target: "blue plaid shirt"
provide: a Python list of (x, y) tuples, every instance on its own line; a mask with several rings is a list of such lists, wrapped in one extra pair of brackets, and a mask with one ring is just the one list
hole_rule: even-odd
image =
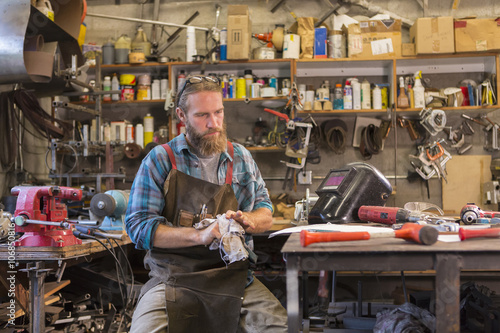
[[(136, 244), (136, 248), (148, 250), (153, 248), (153, 236), (159, 224), (168, 222), (161, 214), (164, 208), (164, 200), (163, 185), (172, 167), (165, 149), (158, 145), (144, 158), (132, 186), (125, 221), (127, 232), (132, 241)], [(272, 204), (260, 172), (249, 151), (239, 144), (233, 142), (234, 150), (233, 175), (232, 186), (238, 202), (238, 210), (249, 212), (262, 207), (266, 207), (272, 211)], [(169, 144), (174, 153), (178, 170), (193, 177), (201, 178), (199, 165), (200, 161), (188, 145), (184, 133), (171, 140)], [(230, 159), (229, 153), (223, 152), (220, 157), (218, 172), (218, 184), (225, 184), (227, 165)]]

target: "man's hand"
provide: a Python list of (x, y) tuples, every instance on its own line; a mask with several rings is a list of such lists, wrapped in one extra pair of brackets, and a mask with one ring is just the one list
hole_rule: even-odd
[(254, 233), (255, 231), (255, 223), (251, 220), (250, 215), (239, 210), (236, 212), (230, 210), (226, 212), (226, 218), (229, 219), (233, 219), (241, 225), (245, 231), (246, 232), (250, 233)]
[(219, 229), (218, 222), (215, 222), (211, 224), (206, 228), (199, 231), (199, 239), (200, 243), (204, 245), (208, 245), (211, 244), (214, 239), (220, 239), (221, 235)]

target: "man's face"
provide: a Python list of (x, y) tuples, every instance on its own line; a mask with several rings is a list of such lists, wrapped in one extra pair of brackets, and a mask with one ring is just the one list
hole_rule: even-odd
[(202, 155), (207, 156), (223, 152), (226, 148), (227, 137), (224, 119), (224, 109), (222, 101), (222, 97), (219, 92), (204, 91), (188, 95), (187, 103), (189, 110), (186, 112), (177, 108), (178, 117), (186, 124), (186, 133), (188, 142), (197, 149)]

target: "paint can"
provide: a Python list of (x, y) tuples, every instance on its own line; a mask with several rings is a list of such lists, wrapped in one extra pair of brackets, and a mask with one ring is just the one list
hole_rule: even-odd
[(283, 49), (283, 58), (286, 59), (299, 59), (300, 51), (300, 36), (295, 34), (288, 34), (284, 36)]

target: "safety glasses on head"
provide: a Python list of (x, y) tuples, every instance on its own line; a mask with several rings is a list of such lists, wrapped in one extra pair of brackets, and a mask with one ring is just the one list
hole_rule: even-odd
[(187, 86), (191, 84), (197, 84), (203, 82), (203, 80), (220, 85), (220, 81), (218, 77), (213, 76), (195, 75), (197, 76), (192, 76), (187, 78), (186, 81), (178, 95), (178, 99), (177, 104), (178, 104)]

